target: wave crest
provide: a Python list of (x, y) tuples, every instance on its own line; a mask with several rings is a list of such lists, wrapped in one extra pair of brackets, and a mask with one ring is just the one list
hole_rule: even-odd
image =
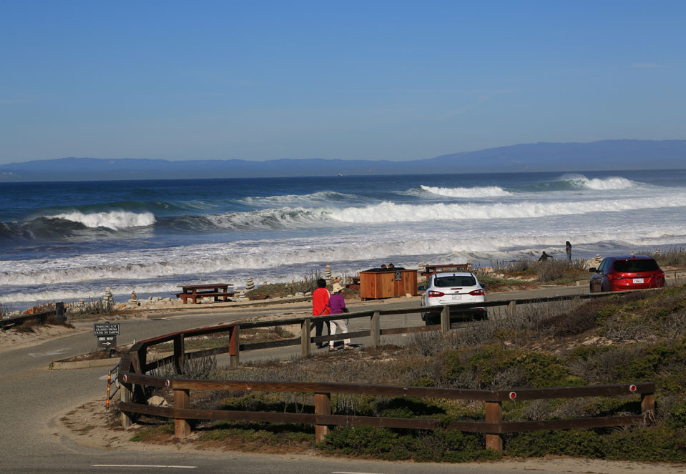
[(156, 220), (153, 214), (148, 212), (140, 213), (136, 213), (124, 211), (114, 211), (85, 214), (77, 211), (73, 212), (60, 214), (48, 217), (56, 219), (61, 219), (82, 224), (86, 227), (91, 228), (98, 228), (102, 227), (117, 230), (134, 227), (147, 227), (155, 224)]
[(436, 187), (421, 185), (420, 187), (422, 190), (436, 195), (448, 197), (469, 198), (495, 197), (510, 196), (513, 194), (500, 187), (494, 186), (467, 188), (450, 188)]
[(624, 189), (636, 186), (636, 183), (628, 179), (621, 177), (597, 178), (588, 178), (582, 175), (565, 175), (560, 178), (560, 180), (569, 182), (573, 187), (585, 189), (602, 190), (609, 190)]

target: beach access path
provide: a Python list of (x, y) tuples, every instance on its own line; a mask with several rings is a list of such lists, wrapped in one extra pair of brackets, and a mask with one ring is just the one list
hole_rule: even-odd
[[(96, 343), (91, 331), (39, 342), (33, 346), (7, 350), (0, 353), (0, 399), (2, 403), (2, 435), (0, 439), (0, 472), (54, 472), (58, 473), (129, 472), (166, 472), (195, 467), (195, 472), (224, 472), (297, 473), (320, 472), (417, 473), (417, 465), (412, 463), (398, 463), (331, 458), (320, 455), (266, 455), (231, 452), (201, 452), (180, 446), (150, 446), (128, 441), (130, 434), (96, 436), (96, 418), (81, 406), (104, 407), (107, 368), (72, 370), (47, 370), (50, 361), (89, 352), (95, 349)], [(121, 332), (118, 342), (123, 343), (190, 328), (247, 318), (277, 317), (293, 317), (308, 314), (310, 304), (288, 303), (274, 306), (230, 309), (224, 308), (149, 314), (143, 317), (120, 321)], [(669, 473), (684, 472), (684, 466), (560, 459), (450, 465), (446, 464), (421, 464), (421, 472), (433, 473), (461, 472), (465, 474), (480, 473), (509, 473), (535, 470), (542, 473), (563, 472), (581, 473), (586, 472), (620, 473), (629, 470), (635, 473)], [(547, 289), (488, 295), (491, 300), (583, 293), (589, 291), (585, 286)], [(399, 298), (385, 301), (350, 302), (351, 311), (378, 307), (386, 309), (420, 304), (418, 298)], [(247, 352), (241, 355), (242, 361), (263, 358), (269, 359), (289, 357), (288, 348)], [(76, 438), (61, 420), (75, 418), (81, 423), (83, 436)], [(93, 327), (91, 321), (76, 323), (79, 328)], [(354, 342), (365, 344), (364, 339)]]

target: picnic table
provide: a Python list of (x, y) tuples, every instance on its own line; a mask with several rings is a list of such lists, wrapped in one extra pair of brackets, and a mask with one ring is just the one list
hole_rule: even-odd
[[(183, 299), (185, 305), (190, 298), (193, 304), (197, 303), (198, 298), (209, 297), (213, 297), (215, 301), (219, 301), (220, 298), (227, 302), (229, 298), (235, 295), (232, 284), (227, 284), (218, 283), (214, 284), (192, 285), (179, 286), (183, 290), (179, 293), (175, 293), (176, 297)], [(230, 292), (228, 287), (232, 287)]]

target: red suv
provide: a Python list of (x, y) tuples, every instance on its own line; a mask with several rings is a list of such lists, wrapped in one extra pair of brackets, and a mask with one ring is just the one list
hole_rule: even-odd
[(589, 271), (594, 273), (590, 280), (590, 293), (598, 292), (630, 290), (664, 287), (665, 281), (664, 273), (653, 258), (646, 256), (626, 256), (622, 257), (608, 257), (604, 259), (598, 268), (591, 268)]

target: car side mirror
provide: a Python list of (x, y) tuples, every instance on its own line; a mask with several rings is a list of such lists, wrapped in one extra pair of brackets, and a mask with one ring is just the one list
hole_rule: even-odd
[(598, 272), (597, 271), (597, 269), (595, 268), (591, 268), (590, 267), (589, 272), (594, 273)]

